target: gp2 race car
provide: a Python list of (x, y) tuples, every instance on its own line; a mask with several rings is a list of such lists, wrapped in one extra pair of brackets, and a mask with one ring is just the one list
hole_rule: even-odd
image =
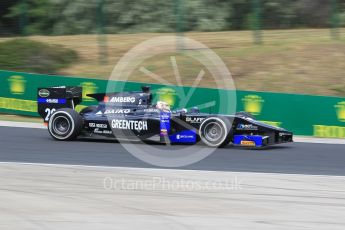
[(253, 147), (263, 147), (282, 143), (293, 142), (293, 134), (287, 130), (269, 125), (255, 120), (251, 114), (241, 112), (234, 115), (220, 115), (201, 113), (197, 107), (188, 110), (184, 109), (171, 111), (168, 104), (160, 101), (155, 104), (152, 103), (152, 94), (147, 86), (142, 87), (142, 91), (134, 92), (128, 92), (87, 94), (98, 101), (98, 105), (86, 107), (78, 113), (75, 108), (82, 100), (82, 87), (63, 87), (38, 88), (38, 112), (47, 124), (49, 133), (54, 139), (62, 141), (72, 140), (78, 137), (99, 138), (108, 138), (120, 140), (133, 141), (137, 140), (147, 142), (151, 141), (163, 143), (180, 143), (193, 144), (201, 142), (211, 147), (222, 147), (231, 143), (236, 146)]

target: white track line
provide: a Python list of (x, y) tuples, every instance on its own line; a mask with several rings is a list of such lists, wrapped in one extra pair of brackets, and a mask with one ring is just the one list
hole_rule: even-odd
[(5, 121), (0, 121), (0, 126), (11, 127), (29, 128), (35, 128), (42, 129), (46, 129), (46, 128), (42, 122), (42, 124), (40, 123), (24, 122)]
[[(335, 139), (323, 138), (319, 138), (303, 136), (295, 136), (294, 139), (295, 142), (300, 143), (309, 143), (328, 144), (345, 144), (345, 139)], [(29, 128), (46, 129), (46, 127), (42, 124), (38, 123), (22, 122), (4, 121), (0, 121), (0, 126), (11, 127)]]
[(101, 170), (113, 170), (135, 172), (139, 171), (144, 172), (151, 172), (156, 174), (154, 175), (160, 175), (160, 173), (166, 173), (169, 175), (173, 175), (178, 172), (181, 173), (192, 173), (207, 174), (212, 173), (216, 175), (222, 173), (259, 175), (282, 175), (293, 176), (295, 175), (313, 177), (334, 177), (334, 178), (338, 177), (345, 178), (345, 176), (332, 175), (332, 176), (325, 174), (317, 174), (313, 175), (293, 173), (277, 173), (255, 172), (247, 172), (225, 171), (198, 170), (192, 169), (185, 169), (177, 168), (179, 169), (165, 168), (146, 168), (136, 167), (114, 166), (91, 165), (75, 164), (51, 163), (28, 162), (8, 161), (0, 161), (0, 166), (10, 165), (35, 166), (49, 167), (62, 168), (73, 168)]
[(323, 138), (319, 138), (303, 136), (295, 136), (294, 138), (294, 142), (301, 143), (310, 143), (327, 144), (345, 144), (345, 139), (337, 139)]

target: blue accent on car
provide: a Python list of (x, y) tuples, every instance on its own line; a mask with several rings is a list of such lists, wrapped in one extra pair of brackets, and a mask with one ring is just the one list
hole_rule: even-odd
[(169, 112), (161, 112), (160, 115), (160, 136), (168, 136), (168, 135), (170, 131), (170, 125), (171, 113)]
[(240, 135), (234, 135), (234, 145), (248, 146), (252, 146), (249, 143), (251, 142), (255, 144), (255, 147), (262, 147), (263, 145), (263, 138), (262, 136)]
[(197, 137), (196, 132), (192, 130), (186, 130), (179, 132), (169, 136), (171, 143), (196, 143)]
[(60, 99), (44, 98), (38, 98), (38, 103), (43, 103), (58, 104), (66, 104), (66, 99), (60, 98)]

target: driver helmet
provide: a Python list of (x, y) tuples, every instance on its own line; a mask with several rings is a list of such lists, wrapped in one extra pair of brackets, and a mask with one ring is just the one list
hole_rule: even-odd
[(156, 105), (156, 108), (162, 111), (170, 112), (170, 108), (169, 104), (163, 101), (158, 101)]

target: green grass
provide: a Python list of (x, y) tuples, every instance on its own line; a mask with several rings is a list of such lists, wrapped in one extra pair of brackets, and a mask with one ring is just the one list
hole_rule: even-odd
[[(345, 36), (339, 41), (330, 40), (330, 31), (326, 29), (301, 29), (299, 30), (276, 30), (264, 31), (264, 45), (253, 45), (251, 31), (229, 32), (198, 32), (184, 33), (185, 36), (203, 43), (219, 55), (231, 72), (238, 89), (247, 90), (271, 91), (292, 93), (345, 96)], [(154, 37), (168, 34), (143, 33), (145, 34), (123, 34), (107, 36), (109, 61), (106, 65), (99, 64), (98, 36), (94, 35), (62, 36), (34, 36), (29, 39), (60, 45), (77, 51), (80, 60), (76, 63), (59, 71), (60, 74), (103, 79), (108, 79), (113, 68), (122, 56), (130, 49), (141, 42)], [(188, 59), (185, 54), (190, 51), (185, 51), (180, 53), (160, 55), (145, 61), (141, 65), (173, 84), (177, 84), (170, 61), (170, 55), (176, 56), (177, 62), (184, 85), (191, 85), (202, 67), (197, 61)], [(133, 81), (159, 83), (136, 69), (129, 79)], [(217, 87), (211, 75), (207, 71), (199, 86), (206, 87)], [(340, 32), (344, 34), (345, 28)]]
[(77, 53), (71, 49), (67, 49), (60, 45), (49, 45), (43, 42), (28, 40), (30, 39), (14, 39), (6, 41), (0, 43), (0, 69), (15, 70), (25, 72), (48, 73), (57, 73), (60, 69), (68, 66), (74, 62), (78, 59)]

